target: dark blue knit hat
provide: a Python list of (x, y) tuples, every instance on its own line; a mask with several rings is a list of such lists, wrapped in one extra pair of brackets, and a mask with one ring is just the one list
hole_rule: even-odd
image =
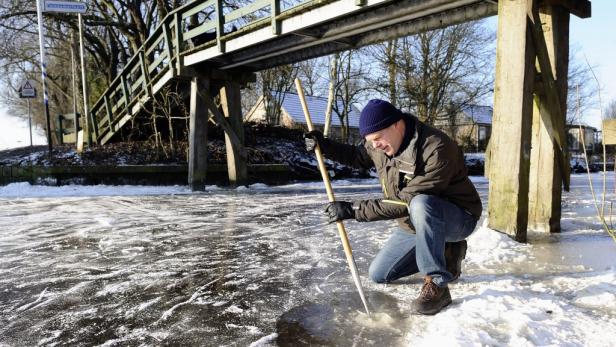
[(386, 128), (403, 118), (403, 113), (390, 103), (384, 100), (376, 99), (371, 99), (363, 109), (360, 116), (359, 126), (360, 136), (364, 137), (369, 134)]

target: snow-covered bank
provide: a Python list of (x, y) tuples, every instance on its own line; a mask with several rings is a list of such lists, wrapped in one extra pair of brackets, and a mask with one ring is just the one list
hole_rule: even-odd
[[(71, 185), (57, 186), (35, 185), (25, 182), (19, 182), (0, 187), (0, 198), (24, 198), (67, 197), (121, 196), (195, 194), (203, 194), (198, 192), (192, 192), (188, 186), (156, 186), (122, 185), (118, 186), (110, 185)], [(233, 188), (210, 185), (206, 186), (205, 193), (216, 191), (223, 192), (268, 192), (302, 191), (310, 190), (319, 191), (324, 189), (322, 182), (302, 182), (271, 186), (263, 183), (259, 183)], [(332, 182), (332, 187), (351, 189), (370, 189), (378, 186), (378, 179), (351, 179), (349, 180), (337, 180)]]
[[(362, 307), (347, 269), (335, 226), (327, 224), (321, 209), (327, 198), (320, 182), (298, 183), (273, 187), (259, 184), (237, 189), (210, 187), (203, 193), (190, 193), (186, 187), (73, 186), (47, 187), (13, 184), (0, 189), (0, 345), (73, 344), (102, 345), (241, 345), (270, 346), (293, 337), (280, 318), (302, 307), (331, 308), (331, 319), (324, 328), (330, 345), (531, 346), (611, 346), (616, 339), (616, 269), (614, 259), (616, 244), (599, 228), (584, 175), (572, 176), (572, 192), (564, 194), (562, 234), (549, 235), (530, 233), (528, 244), (520, 244), (482, 225), (469, 239), (469, 249), (461, 279), (450, 287), (455, 302), (435, 317), (410, 315), (410, 303), (421, 287), (421, 278), (413, 276), (388, 285), (370, 283), (366, 278), (369, 263), (394, 227), (395, 222), (346, 223), (354, 253), (370, 304), (389, 318), (369, 324), (359, 319), (356, 310)], [(380, 196), (380, 188), (375, 180), (335, 181), (336, 198), (349, 200)], [(307, 310), (306, 320), (317, 324), (329, 311)], [(486, 204), (487, 181), (478, 176), (473, 180)], [(601, 176), (595, 173), (592, 180), (600, 181)], [(608, 190), (614, 192), (612, 176)]]

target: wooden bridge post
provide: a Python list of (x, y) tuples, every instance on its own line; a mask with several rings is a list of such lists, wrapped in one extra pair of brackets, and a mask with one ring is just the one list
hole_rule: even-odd
[(217, 45), (219, 52), (224, 53), (226, 49), (225, 48), (225, 42), (222, 41), (221, 38), (224, 34), (224, 23), (223, 0), (216, 0), (215, 2), (216, 24), (216, 35)]
[(205, 190), (205, 182), (207, 170), (207, 156), (208, 126), (209, 112), (201, 94), (209, 91), (209, 80), (198, 77), (193, 77), (191, 81), (190, 98), (190, 122), (188, 168), (188, 184), (193, 191), (201, 191)]
[(243, 149), (244, 139), (243, 123), (241, 105), (240, 83), (233, 81), (225, 81), (223, 86), (220, 90), (220, 96), (221, 104), (224, 115), (230, 126), (230, 130), (234, 132), (236, 136), (240, 146), (233, 146), (231, 136), (225, 130), (225, 139), (229, 180), (230, 184), (236, 186), (247, 184), (247, 159), (242, 156), (241, 150)]
[(174, 34), (175, 32), (174, 38), (174, 42), (175, 54), (174, 52), (175, 60), (175, 68), (178, 75), (182, 75), (184, 71), (184, 65), (183, 58), (181, 54), (184, 48), (183, 31), (183, 25), (181, 13), (176, 12), (174, 16)]
[(534, 0), (498, 1), (497, 51), (494, 96), (494, 109), (489, 180), (488, 218), (490, 227), (505, 233), (522, 242), (526, 240), (528, 216), (528, 207), (530, 144), (532, 117), (535, 54), (528, 19)]
[(280, 13), (280, 0), (271, 0), (271, 21), (272, 31), (274, 35), (279, 35), (281, 31), (280, 19), (279, 21), (277, 17)]
[[(536, 86), (536, 92), (533, 116), (533, 129), (530, 174), (529, 209), (529, 228), (537, 231), (560, 232), (562, 185), (562, 175), (568, 175), (568, 171), (562, 173), (558, 164), (558, 154), (553, 141), (553, 137), (548, 130), (544, 121), (550, 114), (555, 114), (562, 119), (562, 124), (565, 124), (566, 111), (569, 43), (569, 24), (570, 14), (565, 8), (558, 6), (547, 6), (540, 9), (540, 16), (545, 40), (560, 103), (560, 110), (553, 109), (548, 101), (544, 90), (545, 82)], [(562, 129), (554, 129), (561, 133), (562, 138), (565, 138), (565, 130), (563, 126)]]

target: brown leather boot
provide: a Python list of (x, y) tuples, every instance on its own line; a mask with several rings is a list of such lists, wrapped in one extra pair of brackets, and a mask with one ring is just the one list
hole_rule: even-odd
[(433, 315), (439, 312), (443, 308), (450, 304), (452, 301), (448, 287), (439, 287), (434, 283), (432, 281), (432, 277), (428, 276), (424, 276), (424, 284), (417, 299), (413, 300), (412, 305), (412, 310), (416, 313), (427, 315)]
[(456, 280), (460, 277), (461, 273), (461, 267), (462, 261), (465, 257), (467, 248), (467, 240), (463, 240), (458, 242), (447, 242), (445, 245), (445, 252), (446, 267), (447, 271), (453, 275), (451, 282)]

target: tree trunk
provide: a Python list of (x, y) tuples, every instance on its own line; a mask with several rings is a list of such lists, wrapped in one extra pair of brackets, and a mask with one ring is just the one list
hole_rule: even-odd
[(331, 122), (331, 116), (333, 105), (335, 102), (335, 88), (338, 72), (338, 62), (341, 56), (337, 53), (331, 56), (330, 61), (330, 67), (329, 74), (330, 79), (328, 91), (328, 98), (327, 107), (325, 115), (324, 136), (329, 137), (330, 128)]
[(397, 106), (397, 91), (396, 82), (397, 68), (396, 61), (397, 43), (397, 39), (395, 39), (387, 42), (387, 66), (389, 85), (388, 83), (389, 101), (393, 104), (391, 105)]

